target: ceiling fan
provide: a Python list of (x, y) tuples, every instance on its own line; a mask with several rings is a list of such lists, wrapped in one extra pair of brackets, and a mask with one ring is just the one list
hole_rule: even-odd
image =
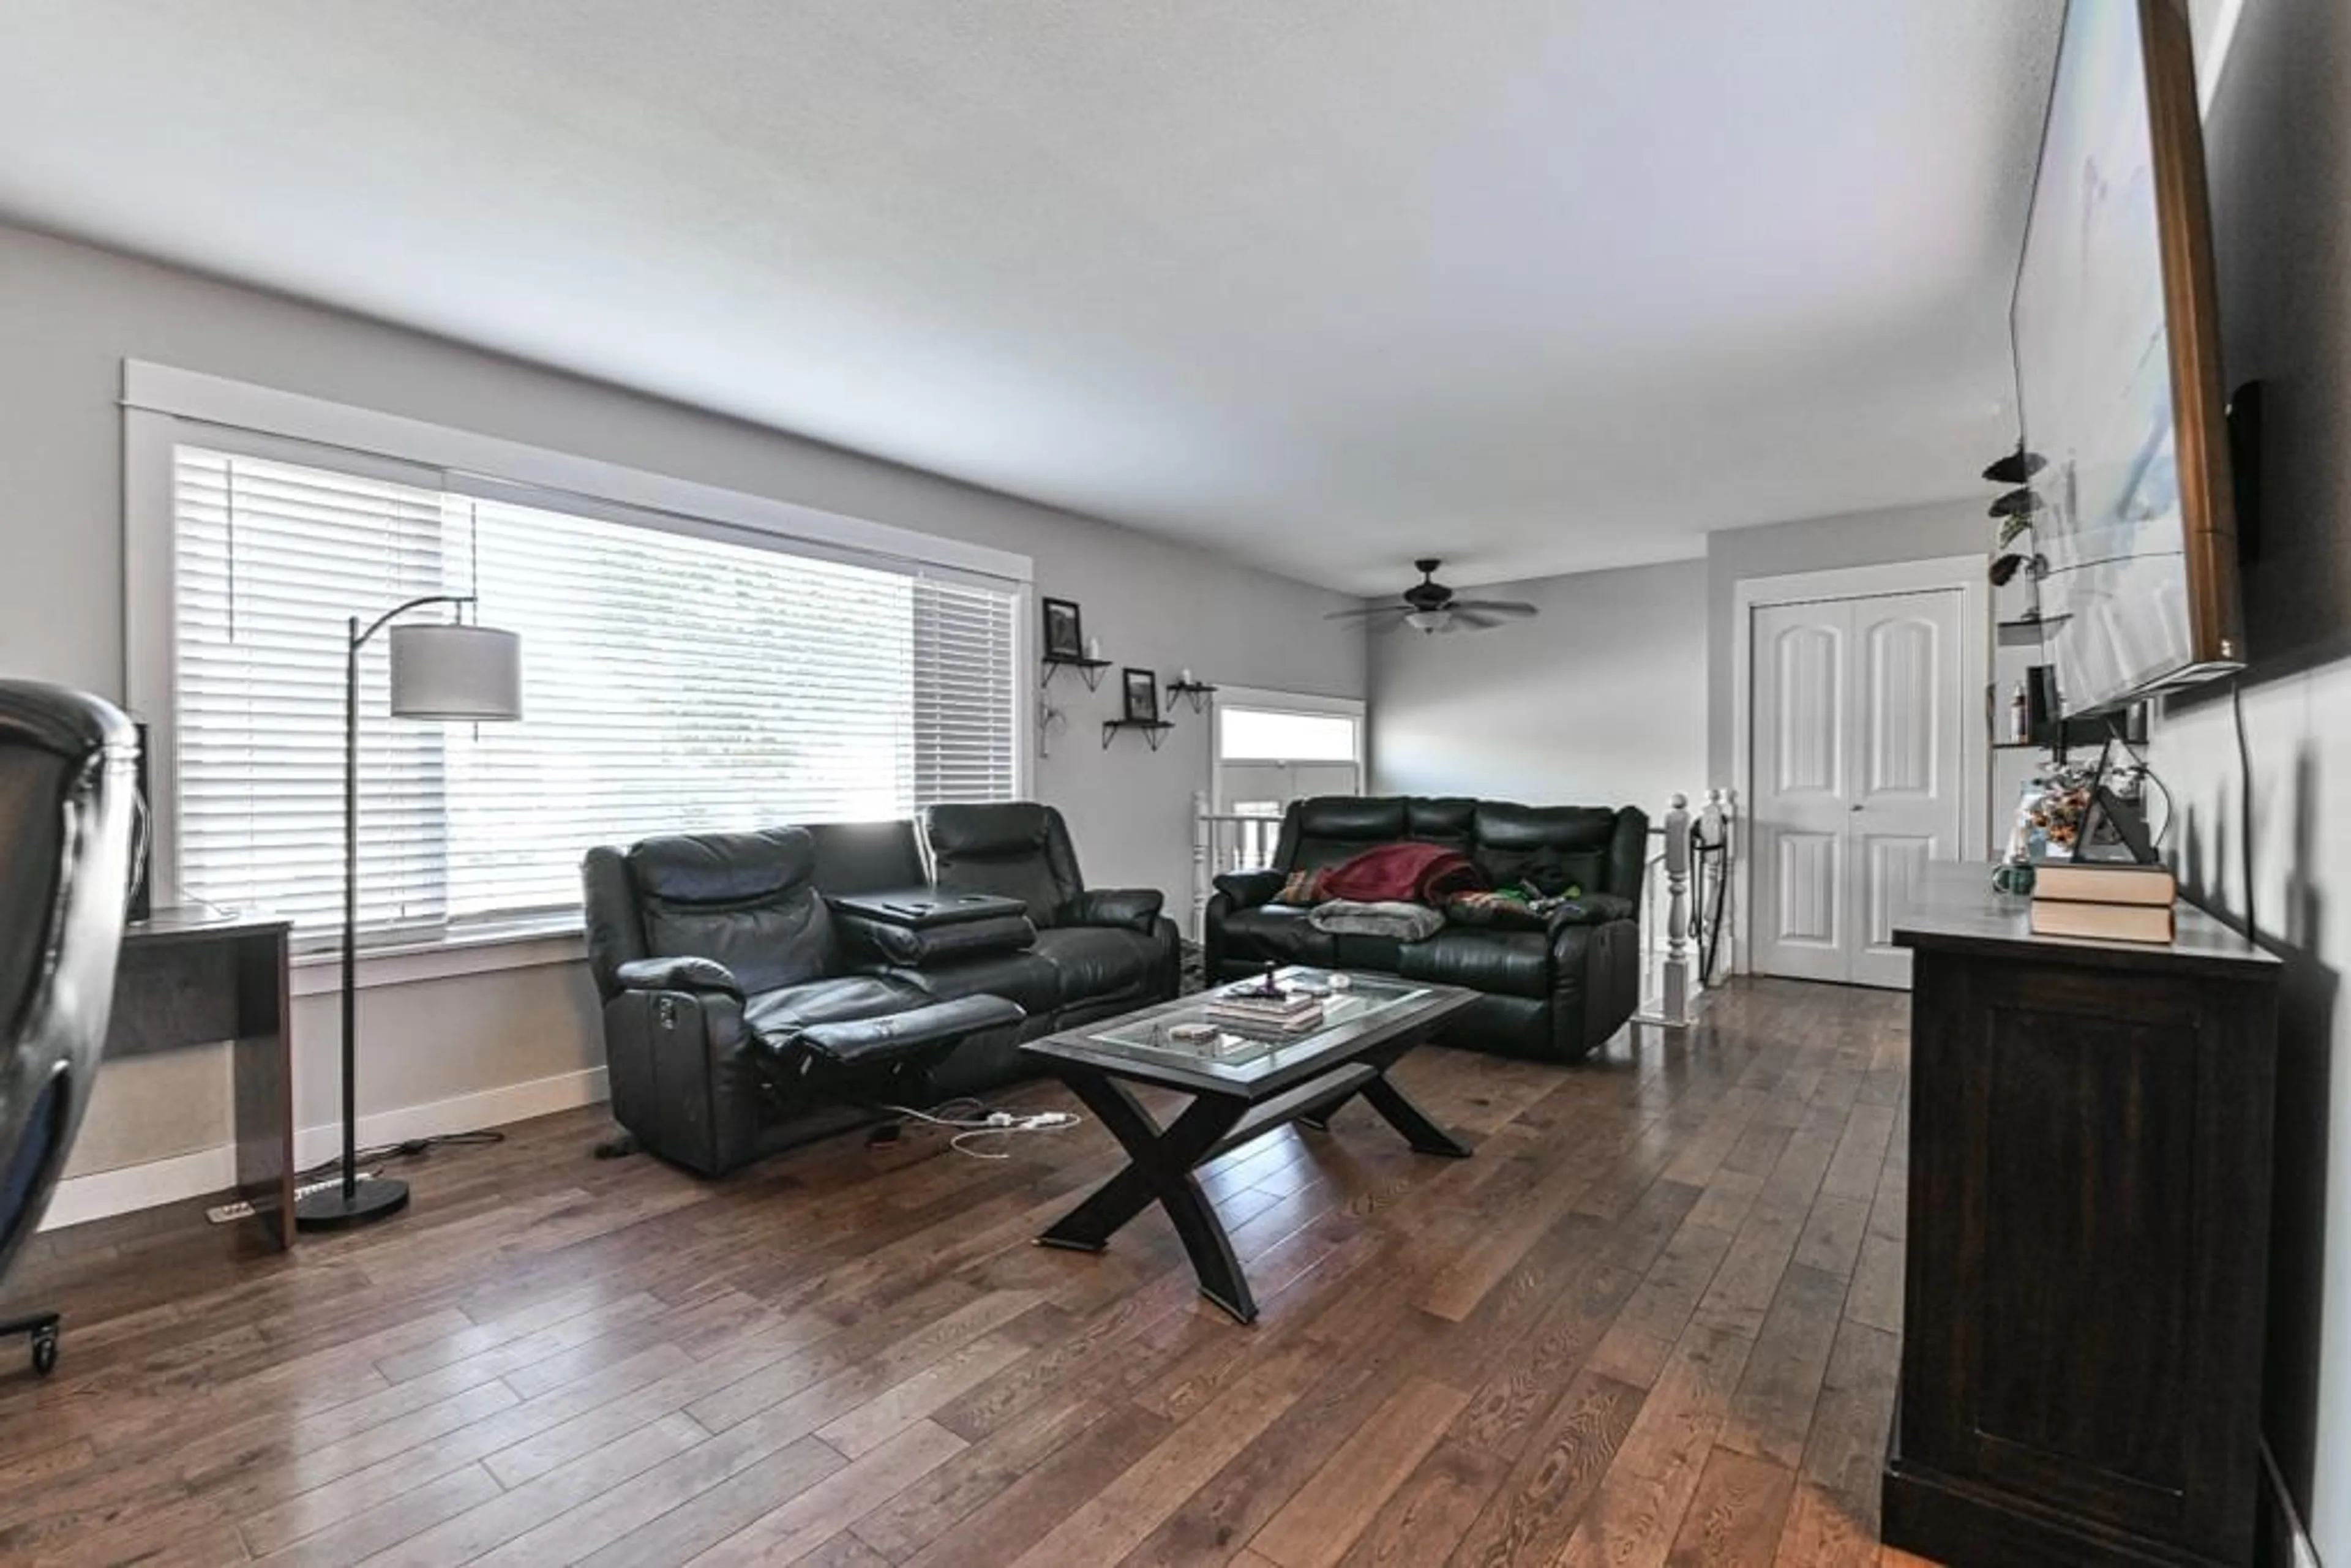
[(1481, 630), (1498, 627), (1506, 620), (1531, 617), (1539, 613), (1537, 607), (1523, 601), (1455, 598), (1455, 590), (1434, 580), (1433, 573), (1442, 562), (1436, 558), (1424, 558), (1413, 563), (1424, 580), (1403, 591), (1400, 602), (1330, 612), (1325, 620), (1363, 620), (1371, 632), (1386, 632), (1405, 625), (1426, 634), (1453, 632), (1464, 628)]

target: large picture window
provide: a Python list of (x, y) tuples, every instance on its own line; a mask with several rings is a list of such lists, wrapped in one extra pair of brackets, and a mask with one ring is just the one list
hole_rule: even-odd
[(1021, 621), (1018, 584), (823, 553), (741, 529), (360, 462), (316, 464), (183, 443), (173, 449), (173, 692), (177, 737), (177, 858), (180, 893), (217, 904), (268, 908), (318, 936), (340, 920), (344, 653), (348, 623), (423, 593), (476, 593), (480, 620), (522, 637), (525, 716), (518, 725), (412, 725), (386, 717), (388, 675), (381, 639), (361, 659), (360, 929), (377, 943), (559, 915), (579, 906), (578, 865), (586, 848), (659, 832), (902, 816), (935, 800), (1008, 799), (1019, 792), (1015, 632)]

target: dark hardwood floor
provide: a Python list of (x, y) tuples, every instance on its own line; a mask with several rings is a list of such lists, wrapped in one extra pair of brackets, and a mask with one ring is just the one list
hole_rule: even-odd
[[(1208, 1179), (1265, 1312), (1251, 1329), (1199, 1302), (1172, 1229), (1155, 1212), (1097, 1257), (1033, 1248), (1029, 1240), (1118, 1160), (1099, 1127), (1020, 1141), (1000, 1163), (965, 1159), (928, 1134), (883, 1154), (839, 1139), (714, 1186), (637, 1158), (590, 1159), (605, 1121), (586, 1110), (515, 1126), (507, 1144), (410, 1161), (413, 1209), (371, 1231), (305, 1240), (290, 1258), (236, 1261), (192, 1205), (75, 1228), (37, 1240), (6, 1295), (61, 1303), (69, 1316), (62, 1366), (44, 1384), (12, 1361), (0, 1373), (0, 1563), (566, 1563), (1072, 1564), (1228, 1563), (1254, 1568), (1443, 1564), (1875, 1563), (1877, 1479), (1894, 1393), (1904, 1219), (1904, 998), (1768, 980), (1735, 986), (1686, 1037), (1635, 1029), (1591, 1066), (1565, 1071), (1430, 1049), (1405, 1061), (1398, 1080), (1480, 1146), (1468, 1162), (1418, 1156), (1359, 1105), (1323, 1135), (1290, 1129), (1227, 1157)], [(1042, 1084), (1003, 1098), (1040, 1108), (1070, 1103)]]

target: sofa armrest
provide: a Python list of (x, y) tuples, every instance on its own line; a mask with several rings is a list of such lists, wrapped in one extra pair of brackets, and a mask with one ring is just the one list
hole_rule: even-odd
[(1547, 917), (1547, 928), (1555, 931), (1564, 926), (1596, 925), (1620, 920), (1637, 919), (1637, 908), (1633, 900), (1611, 894), (1589, 894), (1572, 899)]
[(730, 995), (740, 998), (744, 994), (740, 982), (725, 966), (708, 958), (694, 956), (673, 956), (633, 960), (618, 965), (614, 975), (622, 988), (631, 990), (668, 990)]
[(1064, 904), (1059, 913), (1061, 924), (1078, 926), (1109, 926), (1128, 928), (1149, 936), (1164, 908), (1164, 894), (1157, 889), (1094, 889), (1082, 891)]
[(1229, 907), (1236, 910), (1257, 908), (1269, 903), (1283, 889), (1289, 874), (1278, 869), (1220, 873), (1214, 878), (1214, 885), (1229, 899)]

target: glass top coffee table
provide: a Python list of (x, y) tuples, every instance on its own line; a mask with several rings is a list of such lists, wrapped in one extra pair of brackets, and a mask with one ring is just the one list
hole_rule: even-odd
[[(1474, 991), (1372, 975), (1347, 975), (1333, 988), (1334, 972), (1295, 967), (1279, 971), (1278, 983), (1320, 994), (1324, 1015), (1311, 1030), (1286, 1035), (1257, 1026), (1218, 1025), (1208, 1007), (1228, 986), (1027, 1042), (1021, 1049), (1050, 1068), (1123, 1146), (1130, 1159), (1126, 1166), (1038, 1239), (1041, 1245), (1100, 1252), (1113, 1233), (1155, 1201), (1167, 1212), (1196, 1271), (1202, 1293), (1243, 1322), (1254, 1322), (1258, 1311), (1226, 1233), (1194, 1175), (1200, 1166), (1236, 1147), (1292, 1122), (1322, 1130), (1336, 1109), (1359, 1095), (1420, 1153), (1465, 1158), (1471, 1148), (1432, 1119), (1386, 1078), (1388, 1069), (1438, 1025), (1473, 1004)], [(1163, 1128), (1136, 1100), (1129, 1083), (1151, 1084), (1188, 1093), (1192, 1103)]]

